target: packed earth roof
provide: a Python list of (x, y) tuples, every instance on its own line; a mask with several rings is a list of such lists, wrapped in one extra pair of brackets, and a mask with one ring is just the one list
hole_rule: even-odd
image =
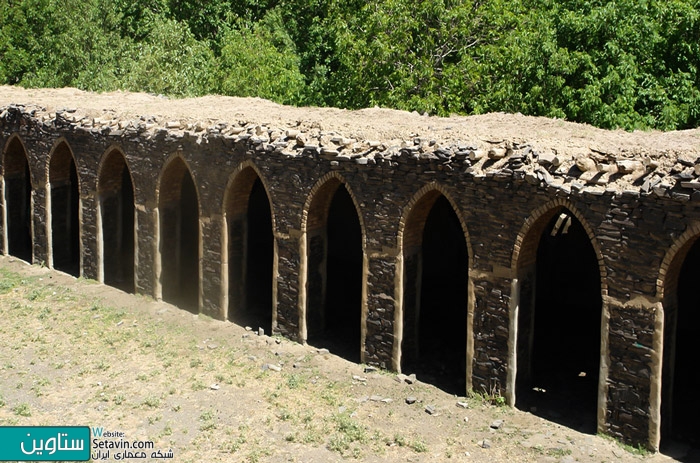
[(452, 161), (456, 155), (466, 159), (464, 172), (479, 175), (509, 169), (526, 171), (533, 183), (542, 181), (553, 187), (576, 191), (585, 187), (597, 191), (634, 189), (661, 194), (674, 187), (695, 189), (696, 161), (700, 161), (700, 129), (673, 132), (605, 130), (563, 120), (499, 113), (471, 116), (436, 117), (376, 107), (359, 110), (284, 106), (263, 99), (215, 96), (181, 99), (131, 92), (91, 93), (72, 88), (52, 89), (27, 89), (0, 85), (0, 108), (18, 104), (44, 122), (51, 122), (57, 115), (73, 125), (87, 127), (137, 127), (140, 133), (162, 129), (204, 137), (212, 135), (239, 137), (256, 136), (265, 131), (265, 141), (275, 144), (276, 148), (291, 155), (312, 144), (323, 154), (364, 157), (412, 155), (419, 158)]

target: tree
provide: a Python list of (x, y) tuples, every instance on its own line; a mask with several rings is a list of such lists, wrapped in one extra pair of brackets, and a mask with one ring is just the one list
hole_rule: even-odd
[(521, 27), (517, 28), (500, 43), (480, 50), (478, 89), (472, 110), (476, 112), (499, 111), (521, 112), (527, 114), (561, 117), (606, 128), (649, 128), (670, 129), (697, 126), (699, 122), (700, 78), (698, 73), (700, 54), (697, 38), (700, 30), (698, 1), (619, 0), (614, 2), (587, 0), (554, 1), (550, 0), (531, 0), (526, 3), (528, 13), (522, 15)]
[(240, 28), (229, 31), (223, 38), (218, 72), (219, 90), (223, 94), (237, 96), (256, 96), (273, 100), (281, 103), (292, 104), (299, 103), (304, 86), (304, 78), (299, 70), (299, 60), (293, 43), (282, 25), (282, 18), (278, 10), (271, 10), (263, 20), (253, 26), (241, 25)]
[(417, 2), (406, 0), (384, 0), (366, 4), (359, 11), (345, 12), (346, 16), (337, 20), (338, 40), (338, 57), (341, 63), (337, 76), (339, 81), (336, 87), (345, 90), (337, 96), (341, 105), (351, 107), (379, 105), (436, 114), (464, 113), (469, 104), (475, 78), (475, 50), (496, 42), (512, 28), (513, 9), (520, 3), (500, 1), (425, 0)]
[(214, 73), (215, 62), (213, 53), (206, 44), (196, 40), (185, 24), (171, 20), (164, 20), (156, 23), (144, 42), (140, 43), (133, 66), (124, 79), (124, 87), (130, 90), (177, 96), (191, 96), (202, 95), (211, 92), (213, 84), (211, 77)]

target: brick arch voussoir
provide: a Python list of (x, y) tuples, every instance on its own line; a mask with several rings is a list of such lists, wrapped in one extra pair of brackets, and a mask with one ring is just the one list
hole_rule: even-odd
[[(246, 171), (251, 170), (254, 174), (262, 183), (270, 207), (272, 226), (273, 230), (277, 230), (276, 223), (276, 217), (274, 205), (272, 198), (271, 191), (272, 191), (266, 178), (252, 160), (246, 160), (237, 166), (235, 170), (230, 174), (225, 188), (222, 209), (223, 216), (226, 216), (229, 209), (229, 202), (233, 200), (232, 196), (240, 183), (246, 181), (243, 177), (247, 175)], [(246, 194), (246, 198), (249, 198), (255, 178), (252, 180), (250, 188), (247, 188)], [(242, 213), (247, 211), (247, 204), (243, 210), (237, 211)]]
[(586, 219), (576, 206), (570, 200), (563, 198), (557, 198), (537, 208), (529, 215), (518, 234), (514, 244), (511, 266), (512, 272), (516, 275), (523, 251), (523, 246), (536, 246), (541, 235), (541, 230), (537, 231), (542, 221), (546, 221), (557, 213), (559, 209), (566, 209), (576, 218), (583, 227), (594, 250), (598, 263), (601, 286), (601, 294), (605, 296), (608, 292), (607, 279), (607, 272), (602, 252), (598, 241), (592, 228)]
[(78, 160), (76, 159), (74, 151), (65, 137), (59, 137), (54, 143), (46, 159), (45, 170), (45, 177), (47, 182), (51, 182), (51, 163), (56, 153), (61, 146), (64, 145), (68, 151), (69, 155), (76, 167), (76, 173), (78, 181), (78, 192), (79, 196), (82, 196), (84, 188), (84, 179), (81, 177)]
[[(307, 197), (302, 212), (302, 220), (301, 229), (303, 233), (307, 232), (309, 215), (313, 212), (312, 208), (318, 204), (317, 199), (318, 193), (328, 186), (329, 182), (337, 182), (339, 188), (342, 184), (348, 192), (353, 202), (360, 224), (362, 239), (362, 249), (366, 250), (367, 233), (363, 215), (359, 206), (359, 202), (351, 186), (341, 174), (334, 172), (328, 172), (315, 183)], [(328, 217), (324, 217), (324, 224)], [(323, 213), (327, 215), (327, 210)]]
[(675, 241), (667, 251), (662, 261), (659, 269), (656, 287), (656, 296), (658, 300), (663, 300), (667, 292), (670, 287), (676, 285), (683, 264), (686, 256), (691, 247), (700, 236), (700, 222), (694, 222), (688, 226), (684, 232)]
[(100, 194), (103, 190), (105, 170), (108, 166), (108, 163), (111, 163), (115, 156), (121, 157), (124, 164), (126, 166), (127, 172), (131, 180), (134, 198), (136, 197), (136, 188), (134, 180), (127, 156), (123, 149), (119, 145), (113, 144), (105, 150), (101, 157), (99, 162), (96, 180), (97, 184), (95, 190)]
[(19, 143), (24, 157), (29, 167), (30, 179), (29, 179), (33, 189), (34, 184), (33, 179), (34, 175), (28, 152), (23, 139), (18, 133), (13, 133), (7, 140), (3, 148), (2, 153), (2, 157), (1, 161), (2, 165), (2, 175), (6, 175), (6, 171), (5, 169), (7, 156), (9, 151), (11, 147), (14, 143)]
[(194, 172), (191, 168), (186, 159), (179, 152), (171, 155), (166, 161), (160, 171), (157, 182), (156, 203), (159, 208), (162, 195), (163, 180), (168, 180), (164, 178), (166, 174), (178, 160), (182, 162), (185, 168), (186, 172), (188, 172), (192, 179), (195, 187), (195, 193), (197, 197), (198, 210), (198, 214), (201, 218), (202, 210), (202, 206), (199, 188), (197, 178)]
[(470, 235), (464, 217), (451, 192), (441, 184), (433, 181), (423, 186), (414, 194), (405, 207), (399, 220), (399, 224), (397, 238), (398, 243), (401, 249), (404, 247), (404, 236), (406, 232), (406, 227), (412, 225), (408, 222), (413, 218), (411, 214), (415, 211), (415, 207), (429, 194), (435, 192), (439, 193), (435, 200), (439, 199), (439, 195), (445, 196), (457, 216), (461, 226), (466, 244), (468, 254), (469, 268), (473, 268), (473, 253)]

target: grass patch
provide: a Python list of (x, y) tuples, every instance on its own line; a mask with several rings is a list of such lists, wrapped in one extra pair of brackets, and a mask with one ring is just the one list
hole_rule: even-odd
[(634, 445), (625, 443), (619, 440), (612, 436), (605, 434), (600, 434), (598, 435), (608, 440), (614, 441), (618, 446), (627, 452), (631, 454), (645, 457), (651, 454), (649, 450), (641, 444)]
[(500, 391), (493, 390), (489, 392), (482, 391), (478, 391), (470, 390), (468, 396), (468, 398), (476, 401), (482, 404), (487, 404), (502, 407), (506, 406), (506, 402), (505, 397), (500, 394)]
[(26, 403), (23, 403), (16, 405), (12, 410), (14, 414), (18, 416), (29, 417), (31, 416), (31, 411), (30, 406)]
[(353, 419), (346, 412), (335, 416), (333, 419), (336, 429), (336, 431), (329, 439), (327, 446), (329, 450), (337, 452), (344, 456), (350, 455), (357, 459), (360, 455), (360, 449), (352, 445), (356, 443), (362, 444), (368, 442), (368, 437), (367, 432), (364, 426)]
[(161, 399), (157, 396), (151, 395), (146, 398), (142, 403), (142, 405), (143, 405), (150, 408), (155, 408), (159, 407), (161, 403)]
[(412, 450), (417, 453), (424, 453), (428, 451), (427, 444), (420, 438), (415, 436), (410, 439), (400, 434), (395, 434), (393, 439), (394, 440), (388, 443), (391, 444), (397, 445), (400, 447), (406, 447)]
[(570, 455), (572, 454), (572, 450), (568, 449), (560, 448), (552, 448), (547, 451), (548, 455), (550, 456), (559, 458)]
[(216, 412), (211, 409), (201, 413), (199, 419), (202, 423), (200, 426), (200, 431), (210, 431), (216, 429), (217, 425), (216, 421), (217, 417)]
[(297, 389), (305, 385), (306, 381), (305, 380), (301, 375), (295, 374), (291, 374), (287, 379), (287, 385), (291, 390)]

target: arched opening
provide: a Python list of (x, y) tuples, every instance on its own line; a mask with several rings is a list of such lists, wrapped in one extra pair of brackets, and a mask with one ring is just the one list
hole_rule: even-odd
[(271, 332), (272, 322), (272, 299), (274, 244), (272, 217), (269, 198), (262, 182), (253, 168), (245, 168), (236, 178), (227, 195), (226, 216), (228, 235), (228, 251), (229, 297), (228, 318), (235, 323), (256, 328), (262, 327), (267, 332)]
[(66, 272), (77, 277), (80, 273), (80, 218), (79, 214), (80, 202), (80, 191), (76, 165), (69, 147), (66, 143), (61, 143), (54, 151), (51, 157), (49, 169), (49, 181), (51, 188), (51, 235), (53, 268)]
[(518, 277), (520, 284), (520, 297), (518, 311), (517, 370), (516, 382), (517, 396), (517, 407), (581, 431), (594, 433), (596, 429), (601, 340), (600, 336), (602, 311), (601, 280), (597, 257), (589, 237), (580, 221), (566, 208), (558, 208), (543, 216), (534, 224), (523, 243), (518, 265)]
[(17, 138), (13, 138), (6, 150), (3, 162), (3, 173), (5, 185), (5, 201), (7, 224), (6, 233), (8, 248), (6, 253), (32, 263), (33, 246), (31, 220), (31, 197), (32, 189), (31, 178), (27, 156), (21, 141)]
[(448, 199), (437, 191), (431, 191), (416, 203), (407, 220), (403, 243), (404, 261), (404, 286), (402, 358), (402, 371), (417, 374), (422, 381), (430, 383), (450, 393), (465, 395), (466, 383), (467, 321), (468, 305), (468, 250), (463, 229), (459, 219)]
[(158, 203), (160, 222), (159, 252), (161, 259), (161, 280), (162, 296), (164, 300), (194, 313), (199, 313), (199, 246), (199, 209), (196, 188), (190, 172), (182, 159), (176, 157), (163, 172), (160, 185)]
[(309, 343), (327, 348), (334, 353), (354, 362), (360, 361), (361, 340), (362, 280), (363, 256), (361, 225), (356, 207), (346, 187), (335, 178), (326, 183), (317, 193), (311, 206), (307, 228), (308, 273), (307, 284), (307, 330)]
[(697, 340), (697, 329), (700, 324), (700, 303), (697, 297), (697, 285), (700, 280), (700, 239), (686, 245), (687, 253), (680, 252), (671, 271), (667, 275), (667, 282), (664, 294), (664, 357), (662, 381), (662, 450), (667, 451), (681, 444), (690, 445), (693, 449), (680, 461), (697, 461), (700, 457), (700, 434), (698, 430), (697, 419), (700, 414), (700, 371), (697, 360), (700, 353)]
[(116, 150), (109, 153), (102, 166), (98, 182), (98, 186), (101, 220), (102, 258), (104, 283), (118, 288), (128, 292), (134, 292), (134, 238), (135, 234), (134, 225), (134, 193), (131, 175), (123, 155)]

